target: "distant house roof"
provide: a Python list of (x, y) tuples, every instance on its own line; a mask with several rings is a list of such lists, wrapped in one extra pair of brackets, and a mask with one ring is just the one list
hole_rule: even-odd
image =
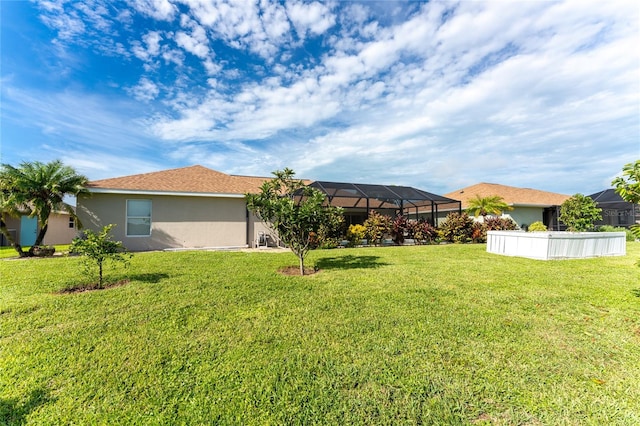
[(445, 197), (460, 200), (464, 209), (468, 204), (468, 200), (477, 196), (483, 197), (494, 196), (501, 196), (506, 204), (513, 206), (524, 206), (547, 207), (560, 205), (571, 196), (528, 188), (522, 188), (490, 183), (480, 183), (445, 194)]
[(229, 175), (198, 165), (187, 167), (154, 172), (107, 179), (92, 181), (87, 186), (90, 192), (139, 193), (164, 193), (211, 194), (231, 194), (240, 195), (249, 192), (257, 192), (264, 181), (270, 179), (263, 177), (253, 177)]

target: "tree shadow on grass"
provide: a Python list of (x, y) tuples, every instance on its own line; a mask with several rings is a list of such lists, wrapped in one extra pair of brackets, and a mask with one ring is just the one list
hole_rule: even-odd
[(129, 279), (135, 281), (139, 281), (147, 283), (152, 283), (154, 284), (159, 282), (162, 280), (170, 277), (170, 275), (166, 273), (146, 273), (142, 274), (129, 275)]
[(98, 290), (104, 290), (125, 285), (132, 281), (140, 281), (146, 283), (150, 283), (154, 284), (160, 282), (161, 280), (169, 277), (169, 275), (165, 273), (149, 273), (145, 274), (141, 274), (129, 275), (125, 278), (115, 281), (104, 282), (101, 288), (97, 283), (84, 284), (80, 284), (64, 288), (58, 292), (64, 294)]
[(7, 425), (21, 425), (26, 424), (26, 417), (38, 407), (45, 404), (51, 400), (47, 391), (40, 388), (31, 391), (26, 400), (22, 401), (19, 398), (11, 399), (0, 398), (0, 424)]
[(363, 269), (378, 268), (389, 264), (380, 261), (380, 257), (376, 256), (361, 256), (345, 255), (336, 257), (318, 259), (315, 263), (317, 268), (322, 269)]

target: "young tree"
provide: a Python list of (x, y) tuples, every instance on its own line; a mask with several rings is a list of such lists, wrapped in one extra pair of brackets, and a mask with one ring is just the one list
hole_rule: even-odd
[(568, 231), (575, 232), (581, 232), (588, 231), (594, 228), (595, 221), (602, 219), (601, 208), (598, 208), (594, 200), (582, 194), (576, 194), (561, 204), (559, 219), (568, 226)]
[(0, 165), (0, 183), (2, 219), (9, 215), (16, 216), (27, 214), (31, 217), (37, 217), (39, 231), (34, 244), (28, 252), (24, 252), (19, 244), (12, 240), (5, 225), (0, 226), (0, 230), (8, 239), (21, 257), (34, 255), (34, 247), (41, 245), (47, 231), (50, 214), (57, 210), (66, 210), (79, 225), (75, 212), (72, 207), (64, 202), (64, 197), (69, 195), (76, 196), (87, 192), (85, 187), (88, 181), (86, 177), (77, 173), (72, 167), (65, 166), (59, 159), (46, 164), (39, 162), (22, 162), (18, 168), (7, 164)]
[(503, 198), (499, 196), (492, 196), (482, 197), (476, 194), (475, 197), (468, 200), (467, 212), (473, 214), (477, 218), (480, 214), (483, 218), (489, 215), (499, 215), (506, 210), (512, 210), (514, 208), (505, 203)]
[(314, 248), (315, 237), (323, 226), (329, 226), (336, 222), (335, 217), (342, 214), (342, 209), (325, 205), (325, 195), (317, 189), (306, 186), (302, 181), (294, 178), (295, 173), (290, 169), (286, 168), (282, 171), (273, 172), (274, 178), (263, 183), (258, 194), (245, 194), (248, 209), (265, 222), (292, 251), (299, 258), (300, 274), (304, 276), (304, 259), (310, 250)]
[(94, 263), (98, 268), (98, 283), (97, 288), (103, 288), (103, 266), (107, 260), (115, 262), (127, 263), (131, 256), (120, 241), (113, 241), (111, 237), (110, 232), (115, 225), (111, 224), (102, 228), (101, 232), (95, 233), (90, 230), (84, 231), (84, 238), (75, 238), (72, 242), (70, 249), (70, 253), (76, 253), (84, 257), (85, 268), (89, 273)]

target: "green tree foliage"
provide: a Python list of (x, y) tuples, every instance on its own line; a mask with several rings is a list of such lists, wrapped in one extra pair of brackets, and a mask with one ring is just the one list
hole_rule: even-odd
[(582, 194), (576, 194), (565, 201), (561, 206), (559, 219), (568, 227), (568, 231), (575, 232), (582, 232), (592, 230), (596, 221), (602, 219), (601, 209), (598, 208), (594, 200)]
[(341, 214), (335, 214), (330, 216), (327, 222), (323, 223), (320, 227), (317, 234), (317, 247), (322, 248), (336, 248), (345, 232), (345, 225), (344, 216)]
[(513, 208), (504, 202), (503, 198), (499, 196), (493, 196), (481, 197), (480, 195), (476, 195), (475, 197), (468, 200), (468, 206), (466, 210), (468, 213), (472, 214), (476, 217), (481, 216), (485, 217), (488, 215), (501, 215), (504, 210), (513, 210)]
[(385, 235), (391, 233), (392, 227), (392, 222), (390, 218), (372, 210), (363, 225), (366, 229), (365, 235), (369, 242), (370, 243), (376, 245), (380, 244)]
[[(616, 191), (625, 201), (636, 204), (640, 204), (640, 160), (636, 160), (635, 163), (629, 163), (622, 167), (622, 176), (615, 178), (612, 182), (612, 186), (614, 186)], [(640, 224), (635, 224), (630, 227), (631, 231), (636, 238), (640, 238)]]
[(120, 241), (113, 241), (111, 237), (110, 232), (115, 225), (111, 224), (102, 228), (100, 232), (96, 233), (90, 230), (84, 231), (84, 238), (75, 238), (72, 242), (70, 249), (70, 253), (76, 253), (84, 257), (84, 264), (88, 273), (90, 273), (94, 264), (98, 269), (98, 281), (97, 288), (103, 288), (103, 268), (106, 261), (127, 263), (131, 256)]
[[(77, 173), (72, 167), (65, 166), (59, 159), (45, 164), (40, 162), (22, 162), (18, 168), (7, 164), (0, 165), (0, 230), (16, 250), (21, 257), (28, 256), (33, 256), (35, 247), (40, 246), (47, 232), (50, 214), (55, 211), (67, 211), (80, 227), (74, 209), (63, 201), (66, 196), (74, 196), (87, 193), (86, 186), (88, 179), (84, 176)], [(5, 223), (7, 216), (18, 217), (25, 214), (31, 217), (37, 217), (39, 231), (34, 244), (28, 252), (24, 252), (19, 244), (11, 238)]]
[(304, 259), (310, 250), (317, 246), (317, 236), (323, 226), (330, 226), (338, 222), (335, 216), (342, 216), (342, 209), (325, 205), (325, 194), (316, 189), (307, 186), (300, 180), (294, 178), (295, 173), (290, 169), (286, 168), (282, 171), (273, 172), (274, 178), (263, 183), (258, 194), (245, 194), (248, 209), (265, 222), (292, 251), (298, 257), (300, 266), (300, 274), (304, 276)]

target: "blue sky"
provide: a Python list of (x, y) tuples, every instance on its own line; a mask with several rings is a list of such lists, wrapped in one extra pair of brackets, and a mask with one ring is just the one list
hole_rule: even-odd
[(73, 1), (55, 0), (38, 2), (0, 1), (1, 31), (1, 162), (15, 165), (23, 161), (62, 160), (93, 180), (199, 164), (227, 173), (266, 176), (276, 169), (293, 168), (299, 177), (320, 180), (409, 185), (439, 194), (483, 181), (570, 194), (595, 192), (607, 188), (624, 164), (640, 158), (640, 7), (637, 1), (502, 1), (422, 2), (365, 1), (304, 2), (232, 1), (106, 0)]

